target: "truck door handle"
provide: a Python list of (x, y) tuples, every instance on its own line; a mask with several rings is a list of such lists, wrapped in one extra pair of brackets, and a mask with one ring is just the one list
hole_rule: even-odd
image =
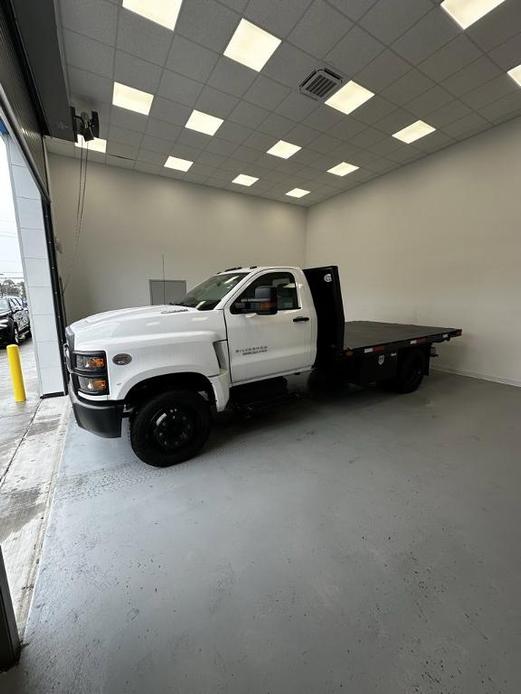
[(302, 317), (297, 317), (293, 319), (293, 322), (297, 323), (298, 322), (306, 322), (310, 320), (310, 318), (301, 316)]

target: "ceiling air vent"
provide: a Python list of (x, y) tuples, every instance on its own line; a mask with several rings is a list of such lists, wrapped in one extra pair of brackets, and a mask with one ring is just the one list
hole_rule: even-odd
[(326, 68), (322, 68), (314, 71), (300, 84), (300, 92), (305, 95), (316, 100), (322, 101), (338, 88), (342, 81), (341, 76)]

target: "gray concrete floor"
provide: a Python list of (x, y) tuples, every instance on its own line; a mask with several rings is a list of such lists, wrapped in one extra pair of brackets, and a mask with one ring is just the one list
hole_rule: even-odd
[(521, 690), (521, 503), (521, 452), (520, 433), (521, 389), (435, 373), (415, 395), (396, 396), (375, 391), (354, 392), (323, 401), (302, 401), (260, 420), (219, 426), (202, 456), (178, 467), (162, 470), (146, 467), (133, 457), (125, 440), (101, 440), (70, 426), (20, 665), (0, 678), (0, 690), (12, 693), (47, 693), (306, 694), (346, 691), (354, 694), (465, 693), (518, 694)]
[(20, 352), (27, 399), (25, 403), (16, 403), (13, 398), (11, 381), (8, 367), (6, 347), (0, 347), (0, 482), (3, 477), (16, 450), (37, 410), (40, 400), (38, 389), (38, 382), (33, 344), (30, 337), (20, 344)]

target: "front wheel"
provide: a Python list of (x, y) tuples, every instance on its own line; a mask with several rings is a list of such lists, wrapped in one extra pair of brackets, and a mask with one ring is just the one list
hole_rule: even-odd
[(133, 451), (143, 462), (158, 467), (166, 467), (186, 461), (196, 455), (203, 446), (208, 438), (211, 426), (211, 417), (209, 404), (199, 393), (186, 390), (172, 390), (155, 396), (141, 405), (130, 421), (130, 440)]

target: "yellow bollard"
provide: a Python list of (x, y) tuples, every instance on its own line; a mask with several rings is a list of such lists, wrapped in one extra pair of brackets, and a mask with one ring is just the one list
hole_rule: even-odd
[(26, 399), (26, 395), (20, 357), (19, 348), (16, 344), (7, 345), (7, 353), (14, 397), (16, 402), (24, 402)]

